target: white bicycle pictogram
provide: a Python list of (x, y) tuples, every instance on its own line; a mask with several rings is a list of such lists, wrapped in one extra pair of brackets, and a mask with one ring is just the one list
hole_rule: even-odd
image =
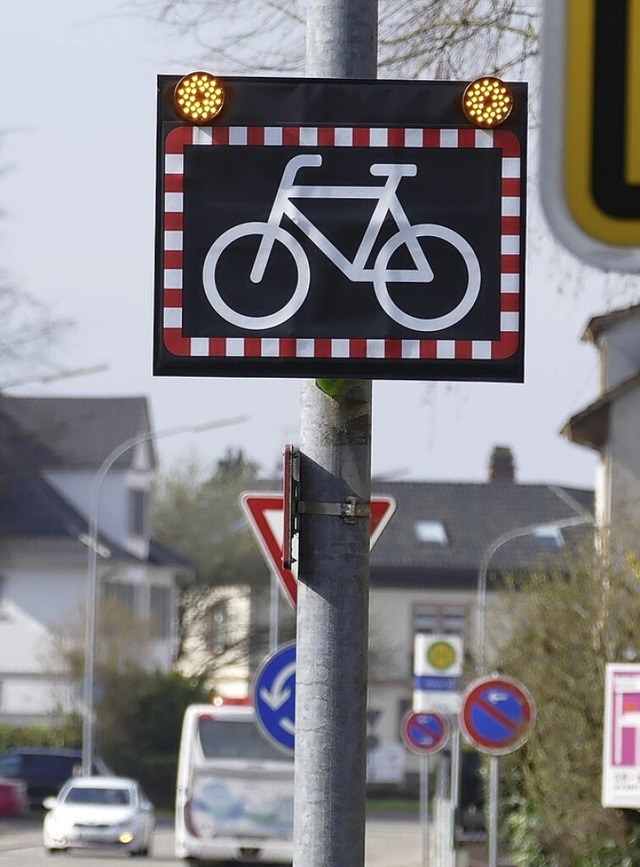
[[(466, 239), (453, 229), (434, 223), (412, 225), (398, 197), (398, 188), (403, 177), (415, 177), (418, 171), (416, 164), (373, 163), (370, 167), (371, 176), (387, 178), (384, 185), (336, 186), (295, 184), (296, 175), (302, 167), (321, 167), (321, 154), (305, 154), (292, 157), (285, 167), (267, 221), (241, 223), (223, 232), (208, 250), (203, 267), (203, 282), (207, 299), (216, 312), (230, 324), (249, 330), (267, 329), (285, 323), (299, 310), (308, 295), (311, 279), (309, 260), (301, 244), (280, 222), (285, 216), (352, 282), (371, 282), (378, 302), (385, 313), (401, 326), (421, 332), (439, 331), (456, 324), (473, 308), (480, 292), (481, 270), (476, 254)], [(296, 284), (288, 301), (275, 312), (262, 315), (249, 315), (235, 310), (222, 298), (216, 275), (220, 257), (231, 244), (250, 235), (261, 238), (249, 277), (256, 285), (263, 279), (276, 241), (293, 256), (297, 273)], [(466, 287), (461, 298), (450, 311), (431, 317), (414, 316), (401, 309), (390, 296), (388, 283), (431, 283), (435, 276), (418, 238), (436, 238), (452, 246), (463, 260), (466, 271)], [(371, 199), (377, 202), (353, 259), (346, 257), (295, 204), (294, 199)], [(366, 267), (387, 215), (392, 217), (399, 230), (382, 244), (372, 267)], [(391, 258), (404, 244), (415, 268), (388, 268)]]

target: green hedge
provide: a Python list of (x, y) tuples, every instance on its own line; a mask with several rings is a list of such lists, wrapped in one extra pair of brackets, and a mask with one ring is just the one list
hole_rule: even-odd
[(42, 726), (13, 726), (9, 724), (0, 724), (0, 753), (15, 747), (46, 747), (69, 748), (79, 748), (81, 743), (80, 729), (75, 720), (72, 719), (62, 727)]

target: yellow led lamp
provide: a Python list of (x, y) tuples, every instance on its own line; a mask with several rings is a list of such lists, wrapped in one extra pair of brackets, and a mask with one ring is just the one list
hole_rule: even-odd
[(223, 88), (216, 78), (208, 73), (199, 71), (183, 77), (178, 83), (174, 92), (174, 102), (176, 109), (181, 116), (188, 121), (195, 124), (207, 123), (217, 116), (223, 107), (225, 94)]
[(503, 123), (509, 116), (513, 107), (513, 94), (509, 86), (496, 77), (486, 76), (475, 80), (468, 85), (463, 94), (462, 105), (464, 113), (468, 120), (482, 128), (494, 128)]

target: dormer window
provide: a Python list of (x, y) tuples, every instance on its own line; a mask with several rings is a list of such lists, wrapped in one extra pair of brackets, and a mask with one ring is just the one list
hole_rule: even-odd
[(560, 548), (564, 546), (564, 539), (560, 528), (552, 526), (541, 526), (533, 530), (533, 537), (537, 546), (545, 548)]
[(147, 529), (147, 507), (148, 499), (146, 490), (134, 488), (129, 490), (129, 501), (128, 530), (130, 535), (142, 537), (146, 535)]
[(448, 539), (445, 528), (442, 522), (438, 520), (428, 519), (421, 519), (414, 521), (414, 531), (419, 542), (429, 544), (444, 546), (448, 546)]

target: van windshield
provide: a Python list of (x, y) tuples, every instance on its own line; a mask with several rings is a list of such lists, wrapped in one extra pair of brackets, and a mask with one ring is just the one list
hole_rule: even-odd
[(198, 730), (201, 746), (205, 757), (210, 759), (215, 758), (256, 759), (278, 761), (287, 761), (286, 755), (269, 742), (262, 735), (252, 720), (228, 720), (218, 719), (208, 716), (201, 716), (198, 722)]

